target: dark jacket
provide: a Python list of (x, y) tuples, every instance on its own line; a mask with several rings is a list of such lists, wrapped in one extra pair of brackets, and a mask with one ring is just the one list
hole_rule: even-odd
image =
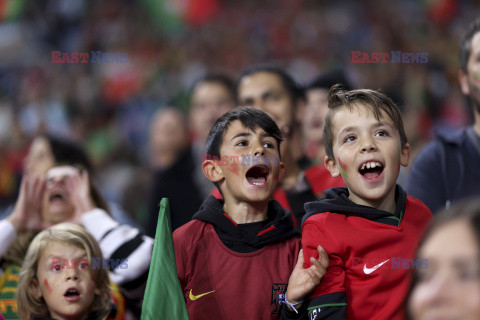
[(154, 173), (149, 194), (148, 208), (149, 214), (149, 221), (146, 227), (147, 235), (154, 237), (158, 218), (159, 204), (162, 198), (168, 198), (170, 205), (170, 219), (172, 232), (173, 231), (191, 220), (193, 213), (197, 211), (202, 202), (201, 194), (194, 180), (194, 160), (191, 149), (189, 147), (170, 168), (159, 170)]
[(440, 209), (447, 207), (454, 201), (461, 199), (480, 195), (480, 138), (471, 127), (452, 133), (440, 133), (437, 138), (428, 144), (422, 149), (413, 163), (410, 173), (409, 181), (407, 191), (408, 194), (419, 199), (425, 203), (434, 213)]

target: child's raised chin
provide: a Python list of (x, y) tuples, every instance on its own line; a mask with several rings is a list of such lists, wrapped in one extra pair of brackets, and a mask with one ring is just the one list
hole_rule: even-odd
[(258, 126), (253, 130), (243, 126), (240, 120), (236, 120), (231, 123), (223, 136), (220, 148), (220, 160), (209, 159), (204, 161), (202, 166), (205, 176), (211, 181), (217, 184), (225, 200), (224, 211), (237, 223), (244, 223), (264, 221), (267, 217), (268, 200), (276, 189), (284, 174), (284, 164), (279, 161), (279, 149), (277, 140)]
[[(41, 254), (38, 265), (36, 278), (32, 280), (31, 287), (36, 298), (39, 299), (43, 298), (48, 308), (51, 317), (57, 319), (82, 319), (87, 316), (95, 296), (99, 294), (99, 290), (96, 287), (95, 283), (92, 279), (89, 264), (84, 261), (87, 261), (87, 255), (84, 249), (72, 245), (64, 244), (57, 242), (50, 242), (46, 246)], [(72, 264), (71, 261), (81, 261), (81, 263)], [(70, 263), (63, 263), (66, 261)]]
[(348, 188), (350, 201), (359, 204), (394, 213), (395, 209), (395, 188), (400, 166), (407, 166), (410, 158), (410, 147), (408, 143), (402, 144), (399, 130), (390, 116), (383, 110), (378, 110), (378, 119), (375, 114), (372, 106), (361, 103), (356, 103), (352, 105), (339, 107), (332, 116), (330, 120), (332, 137), (330, 155), (328, 149), (325, 158), (325, 165), (334, 177), (342, 176)]

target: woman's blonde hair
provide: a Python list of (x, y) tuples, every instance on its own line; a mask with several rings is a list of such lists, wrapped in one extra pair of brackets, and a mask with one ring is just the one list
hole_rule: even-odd
[[(54, 242), (71, 245), (83, 249), (86, 253), (91, 266), (91, 257), (99, 257), (103, 259), (102, 253), (98, 243), (93, 236), (82, 227), (69, 223), (60, 223), (39, 233), (33, 240), (28, 248), (26, 256), (20, 272), (17, 295), (17, 299), (18, 313), (21, 319), (26, 319), (34, 317), (45, 317), (49, 316), (48, 306), (43, 298), (37, 299), (34, 294), (32, 283), (37, 276), (38, 264), (41, 256), (44, 250), (49, 243)], [(96, 287), (100, 293), (95, 297), (89, 310), (90, 313), (95, 311), (101, 320), (110, 313), (111, 307), (111, 293), (109, 283), (108, 270), (101, 268), (89, 269), (90, 276)]]

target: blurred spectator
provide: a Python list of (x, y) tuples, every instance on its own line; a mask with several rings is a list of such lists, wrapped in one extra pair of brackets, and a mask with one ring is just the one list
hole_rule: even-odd
[(228, 76), (221, 74), (208, 74), (196, 82), (192, 89), (189, 117), (190, 126), (193, 134), (192, 148), (192, 152), (194, 159), (194, 178), (203, 199), (209, 195), (212, 188), (212, 184), (204, 175), (201, 166), (203, 161), (204, 147), (206, 139), (210, 130), (217, 119), (235, 106), (234, 83)]
[(407, 299), (409, 319), (415, 320), (438, 319), (480, 319), (480, 271), (478, 258), (480, 254), (480, 201), (471, 199), (462, 201), (454, 205), (445, 211), (438, 213), (435, 220), (427, 231), (419, 245), (412, 282), (409, 296)]
[(150, 162), (152, 167), (156, 169), (164, 169), (169, 167), (177, 160), (179, 156), (189, 145), (187, 129), (185, 118), (177, 109), (171, 108), (167, 108), (161, 110), (154, 115), (150, 129)]
[(91, 164), (82, 148), (74, 142), (54, 137), (50, 135), (39, 136), (34, 139), (31, 144), (28, 155), (25, 159), (24, 174), (42, 176), (51, 168), (57, 164), (79, 163), (90, 172), (94, 171)]
[(200, 206), (202, 199), (193, 178), (194, 162), (188, 139), (188, 130), (185, 117), (181, 112), (173, 108), (160, 109), (154, 116), (150, 128), (150, 137), (149, 146), (152, 157), (152, 173), (150, 187), (148, 191), (148, 218), (146, 228), (147, 234), (155, 236), (160, 200), (165, 197), (169, 198), (171, 223), (172, 231), (190, 220), (191, 216)]
[[(25, 159), (24, 174), (42, 177), (51, 168), (60, 164), (80, 164), (94, 177), (94, 171), (90, 161), (82, 147), (78, 144), (70, 140), (56, 137), (52, 135), (43, 135), (35, 138), (32, 142), (28, 153)], [(108, 203), (112, 216), (118, 221), (123, 224), (128, 224), (132, 226), (136, 226), (135, 221), (116, 204), (112, 202)], [(11, 207), (6, 209), (2, 216), (2, 219), (6, 214), (10, 214), (13, 208)]]
[(302, 120), (303, 144), (304, 151), (306, 156), (315, 163), (323, 165), (324, 161), (325, 153), (323, 138), (323, 125), (325, 116), (328, 110), (328, 93), (331, 87), (336, 84), (342, 84), (345, 90), (352, 90), (352, 89), (342, 70), (334, 70), (321, 75), (314, 79), (311, 83), (307, 85), (305, 91), (307, 103), (306, 104), (304, 116)]
[(408, 192), (421, 200), (434, 212), (442, 208), (448, 208), (452, 202), (467, 197), (480, 196), (480, 171), (479, 167), (480, 159), (480, 62), (478, 58), (480, 54), (480, 18), (471, 23), (466, 33), (462, 39), (460, 50), (460, 69), (458, 77), (462, 91), (469, 99), (474, 115), (474, 125), (462, 129), (454, 133), (439, 133), (438, 137), (424, 148), (417, 157), (411, 169)]
[(217, 74), (208, 74), (196, 81), (192, 88), (189, 121), (193, 139), (191, 147), (187, 145), (187, 126), (181, 113), (172, 109), (159, 111), (156, 116), (151, 128), (150, 145), (153, 152), (157, 149), (158, 158), (173, 159), (173, 161), (162, 160), (167, 164), (162, 167), (157, 166), (154, 175), (148, 203), (150, 209), (147, 233), (153, 236), (155, 232), (158, 215), (158, 204), (162, 197), (169, 197), (171, 205), (171, 221), (172, 231), (189, 221), (193, 213), (197, 211), (204, 198), (208, 196), (212, 188), (212, 183), (205, 178), (201, 167), (204, 151), (204, 144), (210, 130), (217, 119), (227, 111), (234, 107), (233, 81), (227, 75)]

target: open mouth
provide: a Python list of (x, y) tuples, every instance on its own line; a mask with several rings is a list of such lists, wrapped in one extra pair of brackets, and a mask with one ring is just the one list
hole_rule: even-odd
[(79, 291), (75, 288), (72, 288), (68, 289), (64, 295), (64, 296), (68, 297), (73, 296), (78, 296), (80, 295)]
[(64, 296), (67, 301), (74, 302), (80, 300), (80, 297), (81, 295), (77, 288), (70, 288), (65, 292)]
[(377, 161), (369, 161), (365, 162), (360, 166), (358, 170), (361, 175), (368, 180), (374, 180), (380, 176), (384, 169), (384, 165), (381, 163)]
[(62, 191), (56, 190), (57, 191), (53, 191), (50, 193), (49, 200), (50, 202), (59, 201), (64, 201), (66, 200), (64, 195)]
[(247, 181), (251, 184), (255, 186), (264, 186), (266, 183), (268, 179), (269, 169), (267, 166), (263, 165), (256, 165), (258, 166), (254, 166), (247, 171), (246, 175)]

